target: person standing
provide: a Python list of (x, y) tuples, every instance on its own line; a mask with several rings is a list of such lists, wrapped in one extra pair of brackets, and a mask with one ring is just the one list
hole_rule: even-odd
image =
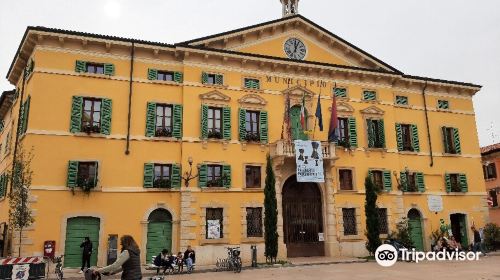
[(122, 247), (121, 252), (116, 261), (112, 264), (108, 266), (95, 270), (95, 275), (102, 274), (115, 274), (122, 270), (121, 279), (124, 280), (138, 280), (142, 279), (141, 265), (140, 260), (140, 249), (135, 241), (131, 235), (125, 235), (120, 238), (120, 243)]
[(476, 226), (472, 226), (471, 229), (473, 232), (474, 239), (473, 246), (473, 252), (475, 252), (480, 251), (484, 256), (485, 254), (485, 253), (483, 249), (482, 250), (481, 241), (481, 237), (480, 232), (474, 227)]
[(83, 248), (82, 255), (82, 264), (81, 269), (79, 273), (83, 273), (85, 267), (90, 268), (90, 259), (92, 254), (93, 246), (92, 248), (92, 243), (89, 238), (90, 237), (85, 237), (83, 242), (81, 243), (80, 248)]

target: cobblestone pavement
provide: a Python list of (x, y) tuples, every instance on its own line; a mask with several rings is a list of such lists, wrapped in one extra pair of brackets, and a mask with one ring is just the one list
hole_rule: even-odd
[[(408, 263), (398, 263), (389, 268), (383, 268), (374, 262), (319, 265), (299, 266), (243, 270), (239, 275), (231, 272), (213, 272), (176, 275), (165, 277), (165, 280), (173, 279), (208, 280), (212, 279), (217, 280), (233, 280), (237, 279), (246, 280), (286, 280), (291, 279), (295, 280), (308, 279), (363, 280), (409, 279), (468, 280), (500, 280), (500, 256), (487, 256), (478, 261), (470, 262), (436, 262)], [(104, 277), (103, 280), (113, 279), (110, 277)], [(144, 276), (144, 280), (149, 279)]]

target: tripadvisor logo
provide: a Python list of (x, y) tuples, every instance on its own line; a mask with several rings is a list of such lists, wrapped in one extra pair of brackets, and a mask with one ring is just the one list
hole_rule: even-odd
[(469, 252), (459, 251), (456, 249), (453, 251), (446, 251), (446, 250), (435, 252), (424, 252), (416, 251), (415, 249), (409, 250), (405, 248), (397, 250), (394, 246), (387, 244), (383, 244), (377, 248), (375, 254), (375, 258), (378, 264), (385, 267), (389, 267), (393, 265), (397, 262), (398, 258), (403, 261), (415, 261), (415, 263), (426, 260), (429, 261), (475, 261), (479, 260), (479, 256), (480, 252)]

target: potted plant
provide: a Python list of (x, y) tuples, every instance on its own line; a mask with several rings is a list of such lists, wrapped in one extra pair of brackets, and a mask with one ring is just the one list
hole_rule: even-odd
[(154, 187), (157, 188), (171, 188), (171, 181), (168, 179), (156, 179), (153, 184)]
[(84, 176), (79, 176), (77, 180), (77, 187), (83, 188), (82, 189), (86, 194), (90, 193), (91, 189), (95, 188), (96, 184), (96, 181), (88, 177)]
[(222, 178), (218, 178), (220, 179), (209, 180), (207, 183), (207, 187), (221, 187), (223, 186), (222, 181), (223, 183)]
[(208, 138), (222, 139), (222, 133), (220, 131), (212, 130), (208, 132)]
[(160, 128), (156, 130), (155, 135), (155, 136), (160, 137), (171, 137), (172, 135), (172, 131), (170, 129), (164, 128)]
[(260, 137), (258, 133), (253, 133), (247, 132), (246, 137), (245, 135), (245, 140), (251, 142), (256, 142), (260, 141)]

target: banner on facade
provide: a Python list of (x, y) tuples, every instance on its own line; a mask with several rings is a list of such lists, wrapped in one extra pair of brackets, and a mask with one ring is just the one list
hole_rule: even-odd
[(428, 206), (430, 211), (433, 212), (439, 212), (443, 211), (443, 201), (441, 196), (435, 195), (429, 195), (428, 198)]
[(14, 265), (12, 269), (12, 274), (11, 279), (14, 280), (28, 280), (29, 276), (30, 265), (28, 264), (25, 264), (21, 265)]
[(297, 169), (296, 170), (297, 178), (297, 182), (314, 182), (323, 183), (324, 181), (323, 154), (322, 156), (321, 141), (312, 141), (294, 140), (295, 148)]
[(207, 239), (219, 239), (221, 236), (220, 229), (221, 231), (220, 221), (218, 220), (208, 220), (207, 223)]

